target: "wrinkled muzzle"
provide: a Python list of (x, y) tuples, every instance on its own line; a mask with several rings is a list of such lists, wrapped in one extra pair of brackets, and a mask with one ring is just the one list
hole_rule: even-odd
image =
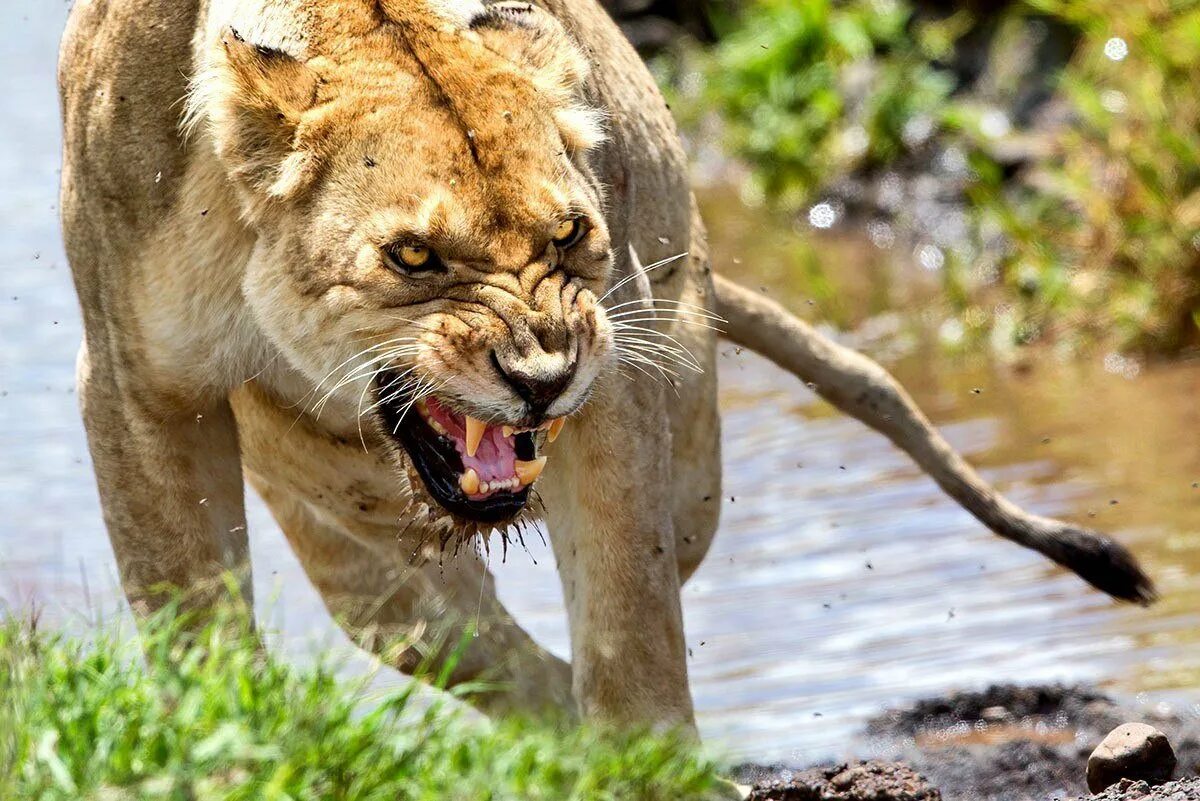
[(404, 451), (419, 482), (437, 504), (467, 522), (498, 525), (514, 519), (527, 505), (532, 486), (547, 467), (548, 459), (540, 451), (559, 436), (569, 417), (583, 405), (597, 375), (604, 369), (610, 348), (605, 319), (593, 302), (582, 304), (573, 293), (567, 315), (526, 310), (523, 316), (510, 318), (500, 314), (503, 335), (488, 337), (473, 331), (439, 346), (438, 361), (453, 373), (414, 384), (399, 370), (384, 370), (374, 379), (377, 406), (385, 433)]

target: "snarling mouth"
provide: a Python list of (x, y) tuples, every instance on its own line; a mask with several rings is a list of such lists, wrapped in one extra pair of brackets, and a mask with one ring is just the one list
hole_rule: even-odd
[(379, 376), (376, 391), (384, 428), (406, 451), (429, 494), (443, 507), (454, 514), (481, 524), (502, 524), (515, 518), (527, 504), (531, 487), (543, 470), (547, 459), (537, 455), (538, 437), (544, 432), (551, 442), (555, 439), (565, 422), (563, 418), (545, 422), (536, 428), (522, 428), (505, 425), (492, 425), (456, 411), (435, 395), (414, 402), (409, 398), (390, 394), (381, 388), (397, 385), (396, 377), (385, 372)]

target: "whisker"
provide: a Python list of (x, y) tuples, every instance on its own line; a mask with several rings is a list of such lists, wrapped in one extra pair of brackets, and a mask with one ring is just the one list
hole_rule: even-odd
[(633, 331), (639, 332), (645, 336), (650, 336), (668, 341), (688, 355), (694, 361), (698, 364), (699, 362), (688, 348), (675, 337), (668, 333), (649, 328), (642, 326), (631, 325), (625, 327), (614, 333), (614, 339), (626, 336), (635, 339), (643, 339), (638, 334), (628, 335), (624, 332)]
[[(655, 297), (656, 298), (637, 299), (626, 301), (615, 306), (607, 308), (606, 311), (610, 317), (643, 311), (652, 311), (677, 314), (691, 314), (725, 322), (724, 318), (705, 307), (687, 302)], [(631, 309), (615, 314), (618, 310), (635, 305), (640, 305), (644, 308), (636, 309)], [(660, 308), (659, 304), (676, 308)]]
[(373, 378), (382, 368), (373, 367), (385, 362), (390, 362), (400, 357), (414, 355), (420, 352), (419, 348), (404, 346), (391, 349), (373, 357), (346, 374), (316, 403), (310, 411), (315, 412), (319, 415), (320, 411), (331, 397), (342, 387), (361, 378)]
[(648, 266), (637, 269), (638, 265), (631, 246), (630, 248), (632, 260), (634, 261), (634, 268), (629, 275), (620, 280), (597, 300), (597, 304), (599, 305), (616, 291), (639, 276), (660, 268), (688, 255), (686, 251), (667, 258)]
[(346, 359), (334, 368), (320, 380), (312, 390), (302, 398), (300, 402), (317, 393), (320, 389), (332, 376), (351, 362), (360, 357), (373, 351), (388, 347), (395, 343), (409, 340), (418, 341), (413, 338), (398, 338), (375, 344), (363, 349)]
[(614, 327), (621, 325), (632, 323), (649, 322), (657, 322), (678, 323), (695, 327), (708, 329), (720, 333), (724, 333), (723, 329), (698, 320), (692, 320), (687, 318), (677, 317), (665, 318), (657, 316), (639, 317), (619, 320), (613, 323)]
[(621, 353), (619, 357), (630, 359), (636, 362), (652, 367), (665, 375), (669, 375), (677, 379), (681, 379), (680, 374), (670, 367), (665, 366), (653, 359), (639, 352), (626, 350)]
[(646, 343), (624, 343), (619, 350), (624, 353), (638, 353), (658, 363), (657, 356), (694, 372), (702, 374), (705, 370), (701, 365), (687, 359), (685, 355), (677, 351), (668, 351), (663, 346)]
[(635, 335), (628, 335), (613, 339), (618, 348), (626, 346), (635, 346), (653, 353), (659, 353), (670, 354), (685, 359), (694, 366), (699, 367), (700, 363), (690, 351), (684, 347), (679, 347), (660, 342), (653, 342)]

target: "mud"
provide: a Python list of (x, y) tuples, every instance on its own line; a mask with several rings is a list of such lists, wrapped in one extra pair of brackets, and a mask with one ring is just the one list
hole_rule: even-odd
[(750, 794), (747, 801), (941, 801), (941, 793), (910, 767), (901, 763), (869, 761), (852, 764), (844, 763), (822, 768), (813, 768), (759, 784)]
[[(1089, 798), (1085, 775), (1088, 756), (1110, 730), (1124, 722), (1141, 720), (1165, 732), (1179, 758), (1175, 776), (1187, 779), (1150, 789), (1142, 783), (1123, 782), (1098, 797), (1106, 801), (1147, 799), (1200, 800), (1200, 716), (1158, 707), (1151, 713), (1124, 705), (1091, 687), (1059, 685), (1037, 686), (997, 685), (980, 692), (965, 692), (918, 702), (907, 708), (892, 710), (869, 721), (864, 734), (872, 749), (904, 764), (949, 801), (1048, 801), (1052, 799)], [(813, 773), (777, 765), (768, 767), (751, 765), (740, 768), (742, 781), (770, 789), (772, 781)], [(835, 798), (839, 795), (751, 795), (763, 799)], [(882, 795), (878, 798), (908, 798)]]
[[(1193, 776), (1152, 787), (1142, 781), (1135, 782), (1124, 780), (1110, 787), (1101, 793), (1087, 797), (1086, 801), (1200, 801), (1200, 777)], [(1083, 798), (1076, 801), (1085, 801)]]

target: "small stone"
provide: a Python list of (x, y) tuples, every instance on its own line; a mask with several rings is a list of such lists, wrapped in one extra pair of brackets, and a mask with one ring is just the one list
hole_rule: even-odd
[(1141, 780), (1152, 786), (1169, 781), (1175, 769), (1177, 760), (1169, 741), (1163, 733), (1145, 723), (1126, 723), (1111, 731), (1090, 755), (1087, 765), (1087, 786), (1092, 793), (1099, 793), (1122, 779)]
[(1007, 720), (1012, 716), (1004, 706), (990, 706), (981, 710), (980, 716), (984, 721), (993, 722), (999, 722)]

